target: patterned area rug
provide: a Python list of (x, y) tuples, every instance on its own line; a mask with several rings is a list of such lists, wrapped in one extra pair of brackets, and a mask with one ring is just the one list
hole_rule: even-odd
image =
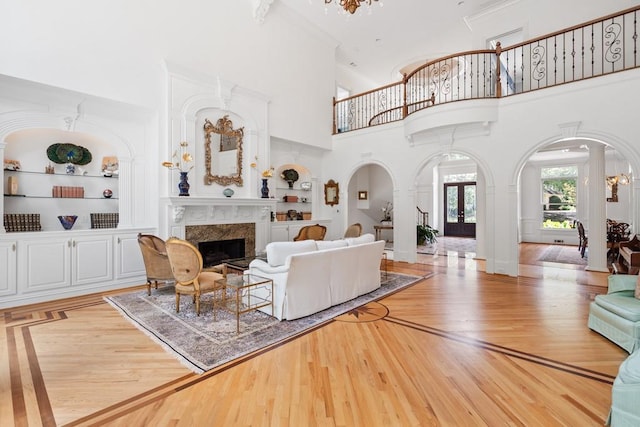
[(582, 259), (581, 255), (576, 246), (567, 246), (555, 245), (553, 246), (549, 246), (542, 254), (539, 259), (539, 261), (546, 262), (550, 262), (568, 264), (587, 265), (588, 261), (586, 257)]
[(180, 312), (175, 314), (175, 294), (172, 286), (166, 286), (153, 291), (150, 297), (143, 290), (104, 298), (126, 318), (171, 353), (177, 356), (186, 366), (199, 373), (209, 370), (242, 356), (290, 338), (305, 331), (318, 326), (358, 307), (386, 296), (419, 281), (423, 277), (389, 273), (381, 273), (382, 286), (373, 292), (307, 317), (290, 321), (280, 321), (261, 312), (251, 312), (240, 315), (240, 334), (236, 332), (236, 315), (217, 308), (215, 321), (213, 320), (212, 295), (204, 295), (201, 300), (201, 315), (197, 317), (191, 298), (187, 296), (181, 298)]

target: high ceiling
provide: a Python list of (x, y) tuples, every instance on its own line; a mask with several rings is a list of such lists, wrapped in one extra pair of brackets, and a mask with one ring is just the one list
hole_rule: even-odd
[(336, 0), (326, 5), (323, 0), (279, 0), (275, 7), (285, 6), (309, 21), (338, 42), (336, 57), (338, 62), (353, 68), (357, 72), (368, 77), (378, 87), (401, 79), (400, 69), (417, 61), (431, 60), (453, 53), (471, 49), (471, 31), (465, 22), (465, 18), (508, 4), (512, 4), (518, 0), (386, 0), (373, 2), (371, 8), (365, 3), (352, 15), (345, 13)]
[(271, 8), (283, 10), (305, 25), (312, 25), (336, 42), (336, 62), (367, 80), (365, 91), (402, 80), (400, 70), (409, 65), (436, 59), (470, 50), (486, 49), (493, 38), (500, 40), (503, 46), (508, 46), (601, 17), (637, 5), (637, 0), (617, 0), (613, 2), (574, 0), (388, 0), (373, 1), (370, 7), (365, 1), (353, 15), (346, 13), (339, 5), (339, 0), (326, 4), (324, 0), (251, 0), (272, 4)]

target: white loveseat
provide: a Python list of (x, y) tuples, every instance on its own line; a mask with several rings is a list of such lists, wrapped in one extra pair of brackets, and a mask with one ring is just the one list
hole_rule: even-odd
[(269, 305), (261, 310), (281, 320), (304, 317), (370, 292), (380, 287), (380, 264), (384, 246), (384, 240), (375, 241), (373, 234), (366, 234), (356, 238), (349, 238), (331, 241), (320, 241), (308, 240), (293, 242), (271, 242), (266, 247), (267, 261), (256, 259), (249, 264), (249, 273), (274, 280), (274, 314)]

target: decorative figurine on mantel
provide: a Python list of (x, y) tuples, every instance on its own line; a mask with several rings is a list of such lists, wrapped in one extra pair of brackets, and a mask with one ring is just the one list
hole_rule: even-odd
[(269, 198), (269, 196), (268, 179), (272, 177), (273, 175), (274, 168), (272, 167), (268, 169), (267, 169), (262, 172), (262, 177), (261, 198)]
[(189, 191), (190, 185), (188, 182), (188, 172), (193, 169), (194, 166), (192, 165), (193, 159), (192, 155), (187, 151), (188, 143), (184, 141), (180, 143), (180, 149), (175, 151), (172, 156), (175, 162), (164, 161), (161, 165), (170, 169), (175, 169), (179, 171), (180, 175), (180, 180), (178, 184), (179, 192), (180, 190), (179, 196), (190, 196)]

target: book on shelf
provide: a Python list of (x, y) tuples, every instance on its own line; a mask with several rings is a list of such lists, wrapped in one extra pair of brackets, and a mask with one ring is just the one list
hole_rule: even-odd
[(91, 224), (91, 228), (97, 229), (100, 228), (117, 228), (119, 221), (119, 213), (90, 213)]
[(4, 214), (3, 224), (6, 232), (35, 231), (41, 231), (40, 214), (26, 213), (24, 214)]
[(84, 187), (80, 186), (52, 186), (52, 197), (57, 198), (84, 198)]

